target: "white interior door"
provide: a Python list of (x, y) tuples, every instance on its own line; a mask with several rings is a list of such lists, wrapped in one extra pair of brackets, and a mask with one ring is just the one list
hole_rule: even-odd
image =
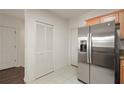
[(45, 56), (46, 68), (47, 66), (46, 71), (49, 72), (53, 71), (54, 67), (53, 69), (53, 60), (52, 62), (53, 58), (53, 49), (52, 51), (53, 47), (53, 26), (46, 25), (45, 38)]
[(52, 54), (53, 54), (52, 51), (53, 35), (53, 26), (48, 26), (50, 25), (40, 23), (36, 23), (36, 34), (35, 34), (36, 36), (35, 49), (36, 47), (35, 52), (35, 61), (36, 59), (35, 68), (35, 74), (36, 78), (40, 77), (48, 73), (53, 71), (53, 66), (52, 57), (53, 59)]
[(1, 54), (0, 52), (1, 57), (0, 64), (1, 64), (1, 68), (0, 69), (5, 69), (13, 67), (17, 66), (16, 65), (16, 59), (17, 61), (16, 54), (16, 33), (14, 29), (6, 27), (0, 27), (0, 35), (1, 33), (0, 38), (1, 38), (0, 42), (0, 46), (1, 50), (0, 48)]

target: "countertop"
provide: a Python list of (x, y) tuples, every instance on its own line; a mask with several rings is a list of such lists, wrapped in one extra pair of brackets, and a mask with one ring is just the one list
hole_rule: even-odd
[(124, 60), (124, 49), (120, 49), (120, 59), (123, 60)]
[(123, 60), (124, 60), (124, 56), (120, 56), (120, 59)]

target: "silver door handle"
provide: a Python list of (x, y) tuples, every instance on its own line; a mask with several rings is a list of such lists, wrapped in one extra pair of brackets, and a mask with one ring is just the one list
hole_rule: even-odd
[(89, 63), (90, 62), (89, 57), (89, 34), (88, 32), (87, 39), (87, 63)]
[(90, 61), (90, 65), (92, 62), (92, 33), (90, 33), (90, 42), (89, 46), (90, 45), (89, 51)]

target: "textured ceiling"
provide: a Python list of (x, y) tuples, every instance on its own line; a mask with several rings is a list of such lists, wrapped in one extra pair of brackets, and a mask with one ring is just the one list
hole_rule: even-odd
[(57, 15), (67, 19), (70, 19), (84, 14), (85, 13), (95, 10), (96, 9), (48, 9), (48, 11), (50, 11), (56, 14)]

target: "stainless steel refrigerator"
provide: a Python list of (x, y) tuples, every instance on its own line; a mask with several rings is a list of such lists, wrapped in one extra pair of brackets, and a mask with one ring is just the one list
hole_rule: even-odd
[(78, 80), (79, 80), (85, 83), (98, 84), (108, 84), (119, 83), (119, 65), (118, 60), (117, 62), (119, 56), (118, 53), (118, 44), (116, 44), (118, 39), (118, 36), (116, 30), (116, 26), (114, 21), (109, 22), (96, 25), (84, 27), (80, 27), (78, 30)]

